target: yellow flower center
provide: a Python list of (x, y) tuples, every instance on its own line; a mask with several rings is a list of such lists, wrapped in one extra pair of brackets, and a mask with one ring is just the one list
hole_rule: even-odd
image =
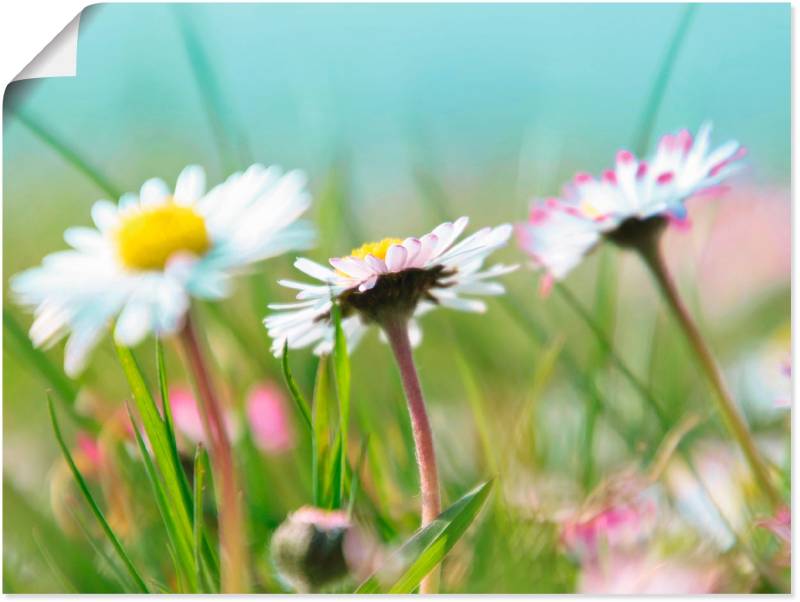
[(380, 241), (366, 243), (359, 247), (352, 250), (349, 256), (364, 260), (367, 255), (372, 255), (381, 260), (385, 259), (388, 249), (393, 245), (402, 243), (404, 239), (396, 238), (386, 238)]
[(151, 208), (145, 208), (125, 217), (115, 233), (117, 248), (122, 263), (130, 269), (149, 270), (163, 269), (170, 257), (177, 252), (185, 251), (198, 256), (203, 255), (211, 246), (204, 219), (192, 208), (178, 205), (170, 202)]

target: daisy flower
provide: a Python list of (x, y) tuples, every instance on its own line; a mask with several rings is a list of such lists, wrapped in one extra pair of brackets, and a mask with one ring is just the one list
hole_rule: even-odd
[(534, 202), (527, 222), (516, 225), (517, 238), (522, 249), (531, 256), (535, 264), (545, 269), (551, 279), (563, 279), (604, 236), (624, 246), (636, 244), (640, 235), (647, 235), (648, 229), (662, 227), (667, 220), (686, 220), (685, 201), (690, 197), (720, 191), (722, 182), (739, 169), (746, 151), (737, 141), (730, 141), (714, 149), (710, 148), (711, 124), (703, 124), (695, 137), (686, 130), (663, 136), (654, 155), (646, 160), (641, 160), (627, 150), (618, 151), (614, 168), (607, 170), (598, 178), (584, 172), (577, 174), (572, 182), (565, 187), (563, 198)]
[(34, 309), (35, 320), (29, 334), (36, 346), (46, 347), (69, 335), (65, 351), (65, 371), (72, 376), (78, 374), (109, 323), (116, 318), (115, 339), (123, 345), (133, 346), (151, 332), (159, 335), (175, 333), (182, 325), (191, 297), (216, 300), (229, 294), (231, 275), (255, 262), (290, 250), (310, 247), (314, 235), (310, 225), (296, 220), (309, 207), (310, 197), (305, 188), (306, 178), (299, 170), (283, 174), (279, 168), (254, 165), (206, 192), (204, 170), (197, 166), (186, 167), (179, 176), (173, 192), (160, 178), (146, 180), (138, 194), (128, 192), (116, 203), (106, 200), (97, 201), (90, 210), (95, 227), (73, 227), (66, 230), (63, 238), (73, 248), (46, 256), (41, 265), (20, 274), (11, 279), (11, 289), (20, 303)]
[[(511, 271), (517, 267), (498, 265), (483, 270), (484, 261), (490, 253), (507, 243), (512, 231), (511, 225), (484, 228), (454, 244), (467, 226), (468, 218), (462, 217), (452, 223), (446, 222), (420, 238), (389, 238), (353, 249), (349, 255), (330, 259), (331, 269), (303, 258), (297, 260), (294, 266), (321, 282), (317, 285), (281, 280), (284, 286), (298, 290), (296, 303), (269, 306), (279, 312), (265, 318), (265, 324), (274, 342), (271, 350), (277, 355), (286, 347), (297, 348), (314, 345), (316, 353), (328, 353), (332, 348), (335, 331), (331, 321), (331, 311), (335, 302), (339, 307), (343, 318), (342, 327), (351, 349), (372, 322), (380, 327), (394, 354), (407, 400), (420, 478), (422, 526), (428, 524), (438, 516), (441, 509), (438, 479), (432, 432), (412, 352), (412, 344), (420, 338), (413, 318), (438, 305), (468, 311), (483, 312), (487, 308), (483, 302), (463, 295), (499, 295), (505, 289), (491, 278)], [(432, 574), (421, 581), (419, 593), (435, 593), (437, 580)]]
[(342, 325), (350, 350), (355, 346), (371, 323), (381, 324), (388, 318), (398, 315), (409, 319), (409, 332), (413, 344), (417, 344), (422, 336), (414, 318), (438, 305), (464, 311), (483, 312), (487, 308), (484, 302), (463, 295), (498, 295), (504, 292), (503, 286), (491, 279), (514, 270), (517, 266), (496, 265), (486, 270), (482, 270), (484, 261), (491, 252), (506, 244), (511, 234), (511, 226), (486, 227), (453, 245), (467, 226), (468, 218), (462, 217), (452, 223), (447, 221), (420, 238), (388, 238), (353, 249), (349, 255), (330, 259), (331, 269), (305, 258), (299, 258), (294, 266), (320, 282), (311, 284), (282, 279), (279, 284), (299, 291), (294, 303), (269, 305), (276, 312), (266, 318), (264, 322), (273, 341), (272, 350), (276, 356), (280, 355), (286, 343), (292, 349), (315, 345), (314, 352), (318, 354), (328, 353), (332, 350), (334, 331), (330, 318), (333, 302), (339, 303), (342, 310)]
[(724, 180), (740, 168), (746, 150), (734, 140), (712, 149), (710, 145), (711, 124), (705, 123), (694, 138), (687, 130), (663, 136), (654, 155), (649, 160), (639, 160), (630, 151), (618, 151), (615, 167), (598, 178), (581, 172), (566, 186), (563, 198), (534, 202), (527, 222), (516, 226), (517, 238), (521, 247), (546, 274), (541, 289), (546, 292), (554, 280), (563, 279), (603, 238), (637, 252), (653, 276), (658, 287), (693, 349), (714, 390), (720, 411), (747, 458), (761, 486), (774, 506), (782, 502), (746, 424), (728, 390), (717, 362), (686, 307), (664, 260), (660, 247), (661, 234), (669, 221), (685, 222), (686, 218), (685, 202), (690, 197), (718, 191)]

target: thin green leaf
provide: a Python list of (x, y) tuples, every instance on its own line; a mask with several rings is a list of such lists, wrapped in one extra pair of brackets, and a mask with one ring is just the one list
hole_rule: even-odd
[(208, 577), (205, 572), (203, 566), (203, 557), (202, 553), (204, 537), (203, 514), (203, 500), (205, 483), (206, 465), (206, 452), (202, 445), (198, 443), (194, 457), (194, 491), (193, 504), (194, 508), (193, 521), (193, 550), (194, 568), (198, 581), (202, 579), (208, 581)]
[(134, 401), (155, 457), (155, 462), (163, 479), (168, 503), (175, 508), (175, 515), (177, 531), (184, 542), (191, 550), (192, 531), (178, 472), (183, 470), (181, 465), (176, 463), (171, 449), (166, 426), (160, 414), (137, 363), (130, 349), (120, 345), (116, 345), (118, 355), (133, 394)]
[(333, 354), (335, 382), (339, 407), (340, 457), (340, 482), (339, 501), (343, 500), (345, 496), (344, 485), (347, 464), (348, 436), (350, 409), (350, 397), (351, 375), (346, 339), (341, 323), (341, 309), (335, 303), (331, 312), (333, 324), (335, 329)]
[(634, 148), (640, 156), (647, 151), (656, 117), (664, 96), (673, 68), (697, 7), (695, 4), (686, 4), (681, 18), (672, 37), (645, 105), (635, 137)]
[(105, 518), (103, 513), (94, 499), (81, 473), (77, 467), (65, 443), (58, 423), (52, 399), (48, 392), (47, 397), (49, 412), (53, 429), (59, 446), (80, 490), (87, 501), (98, 522), (141, 592), (149, 593), (147, 586)]
[(326, 464), (325, 460), (330, 444), (329, 414), (330, 406), (330, 390), (328, 366), (328, 357), (323, 355), (319, 359), (315, 382), (312, 412), (312, 495), (315, 505), (321, 507), (323, 503), (323, 476), (322, 472)]
[[(165, 361), (163, 350), (163, 345), (160, 339), (156, 339), (156, 361), (160, 393), (162, 400), (165, 426), (170, 445), (173, 458), (177, 471), (186, 509), (187, 515), (192, 516), (194, 511), (192, 495), (186, 473), (183, 467), (177, 447), (173, 417), (172, 417)], [(219, 569), (218, 559), (214, 550), (209, 541), (207, 533), (203, 531), (202, 551), (205, 565), (218, 579)], [(212, 581), (216, 578), (206, 575)]]
[(29, 115), (21, 111), (17, 110), (11, 113), (35, 135), (43, 142), (57, 153), (65, 160), (95, 183), (101, 189), (113, 199), (118, 199), (121, 195), (121, 191), (108, 180), (98, 169), (93, 166), (82, 156), (54, 134), (46, 127)]
[(351, 484), (347, 511), (348, 516), (352, 516), (353, 511), (359, 487), (361, 471), (365, 460), (370, 438), (368, 434), (362, 441), (357, 464), (353, 472), (353, 476)]
[(284, 346), (281, 363), (284, 378), (291, 395), (309, 430), (313, 430), (310, 411), (308, 403), (296, 383), (289, 367), (288, 358), (288, 341)]
[(76, 389), (60, 368), (52, 362), (45, 353), (34, 347), (24, 330), (8, 310), (3, 309), (3, 321), (5, 332), (8, 336), (4, 337), (4, 342), (8, 343), (20, 357), (22, 366), (32, 366), (38, 372), (62, 402), (63, 406), (70, 418), (83, 428), (95, 433), (99, 431), (99, 426), (92, 420), (77, 413), (74, 406), (77, 395)]
[(167, 502), (167, 498), (149, 453), (142, 437), (138, 426), (129, 404), (125, 404), (127, 409), (134, 434), (147, 476), (153, 490), (158, 510), (166, 529), (170, 545), (170, 553), (173, 557), (180, 579), (186, 582), (191, 591), (196, 592), (198, 588), (191, 560), (191, 550), (181, 537), (176, 525), (175, 508)]
[(440, 563), (473, 522), (487, 498), (493, 483), (489, 480), (466, 494), (427, 525), (419, 530), (408, 540), (374, 573), (359, 586), (355, 593), (379, 593), (384, 592), (402, 594), (412, 593), (424, 577)]

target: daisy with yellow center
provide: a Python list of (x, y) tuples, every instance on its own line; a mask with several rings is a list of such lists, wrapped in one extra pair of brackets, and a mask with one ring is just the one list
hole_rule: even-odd
[(48, 346), (69, 334), (65, 352), (65, 370), (72, 376), (81, 371), (89, 354), (110, 322), (116, 319), (115, 340), (130, 347), (149, 334), (175, 334), (184, 322), (191, 298), (218, 299), (228, 295), (230, 275), (253, 263), (289, 250), (309, 247), (314, 237), (310, 225), (296, 220), (309, 206), (311, 200), (305, 189), (305, 176), (296, 171), (283, 174), (279, 168), (255, 165), (206, 192), (204, 171), (198, 166), (189, 166), (180, 173), (173, 192), (160, 178), (146, 181), (138, 194), (124, 194), (117, 204), (106, 200), (96, 201), (91, 212), (95, 227), (72, 227), (63, 236), (72, 249), (48, 255), (41, 265), (13, 277), (10, 290), (21, 303), (34, 309), (35, 319), (30, 334), (36, 346)]
[(328, 353), (332, 350), (333, 330), (329, 317), (332, 305), (335, 301), (341, 305), (343, 318), (342, 325), (348, 340), (348, 349), (353, 348), (371, 323), (382, 323), (397, 316), (407, 319), (412, 343), (417, 344), (421, 334), (414, 318), (438, 306), (482, 313), (486, 308), (484, 302), (461, 295), (495, 295), (504, 293), (503, 286), (489, 279), (513, 270), (516, 266), (497, 265), (482, 271), (484, 259), (493, 251), (506, 244), (511, 233), (510, 225), (482, 229), (454, 245), (468, 223), (468, 218), (462, 217), (453, 223), (447, 222), (420, 238), (386, 238), (377, 242), (369, 242), (351, 251), (349, 255), (330, 259), (333, 270), (305, 258), (298, 259), (294, 264), (298, 269), (321, 282), (314, 285), (287, 280), (279, 281), (283, 286), (299, 290), (296, 303), (270, 305), (277, 312), (265, 318), (265, 324), (273, 340), (272, 351), (278, 357), (286, 343), (291, 349), (314, 345), (316, 354)]
[[(408, 406), (420, 478), (421, 516), (423, 526), (434, 520), (441, 511), (438, 477), (432, 432), (411, 348), (421, 338), (414, 317), (439, 305), (461, 310), (483, 312), (486, 308), (484, 302), (461, 295), (498, 295), (504, 292), (503, 285), (489, 280), (513, 270), (516, 266), (496, 265), (484, 271), (483, 264), (489, 254), (506, 244), (511, 234), (511, 225), (482, 229), (454, 245), (469, 221), (463, 216), (453, 223), (447, 222), (420, 238), (388, 238), (353, 249), (348, 256), (329, 259), (334, 271), (302, 257), (294, 263), (298, 269), (319, 280), (322, 284), (308, 284), (283, 280), (282, 285), (299, 290), (296, 303), (271, 305), (278, 312), (265, 318), (265, 324), (273, 341), (272, 351), (277, 355), (286, 347), (296, 348), (315, 345), (315, 353), (329, 353), (333, 345), (334, 329), (330, 320), (333, 303), (339, 304), (343, 318), (342, 328), (348, 340), (348, 349), (352, 349), (370, 324), (377, 324), (392, 350), (399, 370)], [(436, 593), (436, 575), (432, 574), (421, 581), (420, 593)]]

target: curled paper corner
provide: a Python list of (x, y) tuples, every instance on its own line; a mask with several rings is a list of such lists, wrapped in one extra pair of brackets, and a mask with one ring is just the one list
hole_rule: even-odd
[(74, 77), (77, 72), (77, 52), (80, 18), (81, 20), (81, 12), (55, 36), (12, 81), (17, 81), (29, 79), (49, 77)]

